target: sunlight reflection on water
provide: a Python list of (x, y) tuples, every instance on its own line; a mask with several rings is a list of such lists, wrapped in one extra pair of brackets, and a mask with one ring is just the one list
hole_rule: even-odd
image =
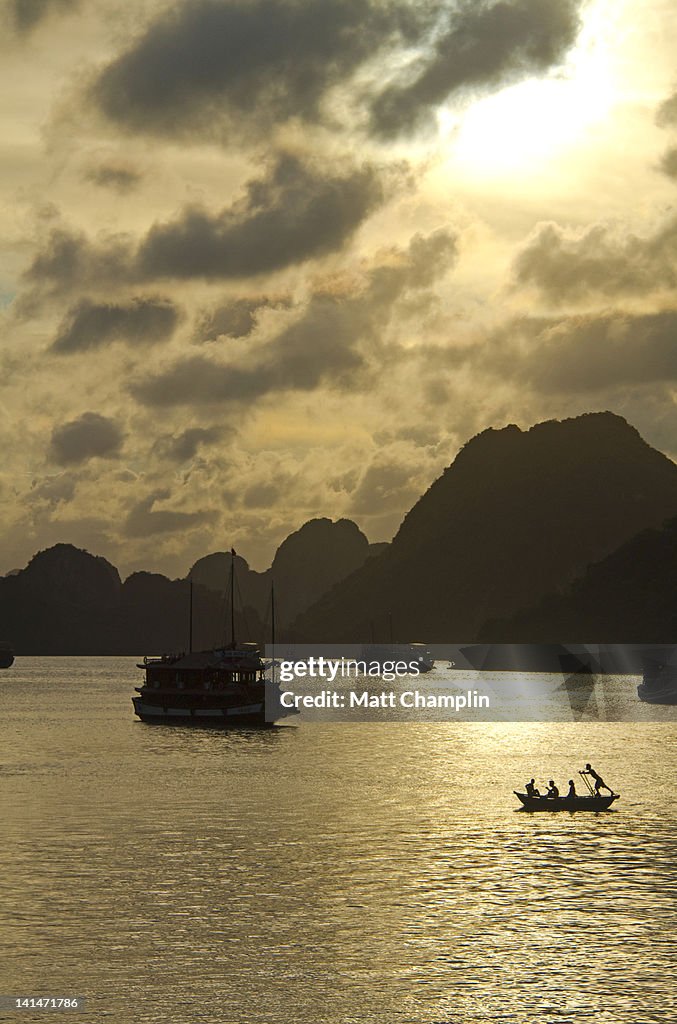
[[(633, 1024), (677, 1020), (675, 985), (677, 766), (674, 723), (499, 723), (329, 724), (230, 734), (142, 726), (133, 719), (130, 699), (136, 676), (132, 659), (21, 659), (2, 682), (0, 899), (3, 943), (0, 991), (86, 995), (86, 1021), (149, 1022), (192, 1020), (260, 1024), (416, 1024), (527, 1021)], [(618, 810), (598, 815), (528, 815), (517, 811), (512, 791), (533, 775), (566, 781), (590, 758), (622, 795)]]

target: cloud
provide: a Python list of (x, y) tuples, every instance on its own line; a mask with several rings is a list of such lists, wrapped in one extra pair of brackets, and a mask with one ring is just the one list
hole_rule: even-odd
[(658, 126), (664, 128), (677, 127), (677, 92), (675, 92), (664, 101), (658, 109), (656, 117), (656, 122)]
[(364, 472), (353, 494), (350, 512), (356, 514), (381, 514), (394, 504), (399, 510), (406, 505), (406, 501), (417, 496), (417, 481), (412, 482), (412, 467), (400, 463), (387, 458), (379, 457)]
[(23, 308), (29, 312), (40, 297), (139, 284), (162, 278), (185, 279), (237, 279), (283, 269), (342, 249), (365, 219), (385, 201), (387, 191), (404, 178), (404, 168), (400, 165), (386, 169), (368, 165), (326, 171), (287, 153), (278, 153), (265, 174), (246, 183), (244, 196), (217, 213), (198, 207), (185, 207), (173, 221), (153, 225), (137, 245), (128, 235), (104, 235), (95, 240), (61, 225), (52, 229), (43, 245), (24, 274), (24, 280), (35, 290), (24, 298)]
[(411, 43), (435, 18), (439, 3), (414, 3), (403, 0), (324, 0), (320, 3), (297, 0), (200, 0), (175, 6), (155, 20), (129, 48), (101, 71), (91, 90), (92, 100), (108, 118), (131, 131), (173, 137), (184, 134), (212, 137), (237, 130), (243, 134), (268, 137), (271, 126), (299, 117), (312, 122), (320, 119), (326, 95), (384, 48)]
[(496, 3), (470, 0), (453, 8), (445, 31), (439, 35), (433, 47), (408, 70), (404, 81), (395, 80), (374, 101), (371, 112), (371, 128), (376, 135), (386, 139), (410, 133), (428, 122), (432, 112), (453, 94), (488, 86), (501, 86), (532, 74), (542, 72), (560, 62), (577, 37), (580, 26), (579, 0), (500, 0)]
[(260, 482), (248, 487), (243, 496), (243, 503), (245, 508), (269, 508), (274, 506), (280, 497), (281, 491), (279, 484), (275, 482)]
[(665, 152), (661, 158), (660, 167), (663, 172), (669, 177), (677, 180), (677, 147), (672, 147)]
[(53, 13), (67, 13), (79, 8), (79, 0), (8, 0), (7, 10), (17, 32), (24, 34), (33, 30), (48, 16)]
[(540, 224), (513, 264), (514, 281), (518, 285), (534, 286), (552, 303), (585, 299), (595, 295), (611, 296), (648, 293), (664, 287), (673, 287), (677, 281), (677, 218), (673, 215), (663, 222), (651, 235), (639, 236), (612, 224), (595, 224), (581, 233), (568, 231), (554, 223)]
[(161, 456), (179, 463), (193, 459), (200, 447), (211, 445), (222, 439), (226, 433), (232, 433), (231, 429), (218, 426), (207, 428), (194, 427), (187, 429), (177, 435), (168, 435), (158, 439), (153, 449)]
[(142, 173), (129, 165), (109, 163), (91, 167), (83, 174), (86, 180), (98, 186), (116, 191), (121, 194), (127, 194), (137, 187), (143, 177)]
[(35, 303), (45, 296), (51, 297), (87, 289), (105, 288), (126, 283), (130, 280), (130, 239), (125, 236), (106, 236), (94, 242), (81, 232), (73, 231), (59, 225), (51, 230), (44, 244), (23, 275), (25, 281), (35, 289), (19, 304), (19, 312), (30, 314)]
[(266, 176), (249, 182), (243, 199), (215, 215), (201, 208), (186, 208), (175, 221), (153, 226), (137, 252), (138, 275), (143, 278), (239, 278), (278, 270), (340, 249), (360, 225), (385, 199), (381, 179), (374, 167), (366, 166), (341, 173), (330, 174), (309, 166), (290, 154), (280, 154)]
[(598, 316), (566, 318), (558, 322), (535, 324), (538, 330), (533, 351), (524, 361), (521, 372), (537, 390), (549, 392), (582, 392), (599, 391), (626, 385), (638, 385), (667, 380), (677, 380), (677, 310), (669, 309), (658, 313), (633, 315), (614, 312)]
[(138, 400), (153, 406), (189, 405), (195, 402), (217, 403), (246, 402), (272, 391), (299, 390), (313, 390), (323, 381), (339, 384), (363, 365), (363, 359), (354, 347), (355, 340), (349, 319), (345, 316), (339, 300), (326, 296), (314, 300), (300, 321), (292, 325), (274, 340), (261, 346), (244, 364), (223, 365), (203, 356), (193, 356), (180, 360), (168, 371), (154, 378), (131, 385), (131, 391)]
[(543, 394), (581, 394), (607, 391), (677, 380), (677, 347), (674, 341), (677, 331), (677, 309), (665, 309), (660, 312), (647, 314), (632, 314), (620, 312), (560, 317), (524, 317), (513, 320), (481, 345), (439, 348), (436, 357), (440, 366), (445, 363), (458, 366), (469, 364), (481, 372), (507, 381), (512, 380)]
[(170, 494), (167, 490), (157, 490), (139, 502), (129, 511), (122, 530), (126, 537), (147, 537), (157, 534), (189, 530), (198, 526), (214, 521), (219, 516), (213, 511), (187, 512), (153, 508), (158, 501), (169, 499)]
[(253, 332), (257, 324), (259, 311), (270, 308), (289, 308), (292, 302), (287, 298), (272, 298), (264, 296), (234, 299), (202, 315), (196, 326), (196, 337), (202, 341), (212, 341), (223, 335), (235, 338), (247, 337)]
[(30, 498), (44, 501), (51, 510), (61, 503), (68, 504), (74, 497), (78, 480), (76, 476), (70, 473), (63, 473), (46, 477), (39, 481), (34, 481), (30, 491)]
[(97, 413), (88, 412), (75, 419), (55, 428), (52, 433), (50, 454), (54, 461), (62, 465), (77, 464), (82, 463), (94, 457), (102, 457), (113, 458), (119, 455), (124, 436), (119, 426), (112, 420)]
[[(677, 92), (675, 92), (662, 103), (658, 109), (656, 117), (656, 122), (659, 127), (670, 129), (677, 128)], [(669, 177), (677, 180), (677, 147), (674, 146), (667, 150), (661, 159), (659, 166), (660, 170)]]
[[(297, 119), (336, 125), (339, 103), (333, 102), (339, 90), (351, 97), (353, 107), (371, 104), (371, 130), (385, 139), (417, 129), (446, 98), (460, 91), (501, 85), (557, 65), (575, 40), (579, 27), (579, 0), (385, 0), (247, 0), (195, 0), (162, 13), (131, 46), (100, 71), (90, 87), (90, 98), (104, 115), (126, 130), (174, 138), (183, 134), (232, 141), (234, 133), (251, 138), (268, 137), (272, 128)], [(383, 89), (390, 69), (405, 66)]]
[(70, 309), (51, 347), (53, 351), (65, 354), (97, 348), (119, 340), (137, 345), (150, 344), (169, 339), (177, 326), (180, 316), (179, 311), (169, 300), (160, 298), (136, 298), (126, 304), (97, 303), (85, 298)]
[(395, 250), (369, 271), (356, 289), (346, 293), (318, 292), (313, 294), (299, 318), (274, 337), (249, 350), (246, 359), (225, 364), (203, 356), (192, 356), (182, 359), (162, 374), (133, 384), (130, 389), (139, 402), (153, 406), (246, 402), (274, 391), (312, 391), (322, 384), (342, 388), (351, 387), (367, 365), (368, 354), (363, 347), (380, 350), (379, 337), (397, 311), (397, 303), (411, 291), (425, 288), (452, 266), (457, 256), (457, 240), (451, 232), (441, 229), (427, 236), (415, 235), (406, 252)]

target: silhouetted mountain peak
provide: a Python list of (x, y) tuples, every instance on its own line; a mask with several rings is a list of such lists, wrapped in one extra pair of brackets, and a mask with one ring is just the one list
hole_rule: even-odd
[[(187, 574), (188, 578), (212, 590), (223, 592), (227, 589), (230, 577), (232, 557), (230, 552), (220, 551), (204, 556), (196, 561)], [(249, 565), (246, 559), (236, 553), (235, 560), (235, 570), (236, 576), (240, 581), (250, 572)]]
[[(277, 622), (283, 634), (293, 617), (297, 639), (361, 641), (376, 633), (387, 640), (391, 620), (396, 635), (433, 641), (472, 642), (484, 624), (501, 618), (505, 634), (522, 628), (524, 641), (541, 639), (530, 631), (568, 624), (567, 640), (593, 621), (605, 637), (631, 631), (633, 619), (650, 619), (669, 632), (677, 526), (661, 529), (663, 522), (677, 514), (677, 466), (653, 448), (621, 417), (604, 411), (561, 421), (551, 420), (523, 430), (514, 425), (484, 431), (468, 443), (407, 515), (394, 542), (372, 546), (352, 520), (320, 518), (306, 523), (279, 546), (271, 569), (259, 574), (236, 555), (236, 632), (239, 637), (263, 638), (269, 636), (271, 577), (276, 581)], [(157, 652), (186, 644), (189, 632), (190, 591), (185, 580), (170, 580), (156, 573), (137, 572), (121, 584), (117, 570), (105, 559), (66, 543), (39, 552), (23, 571), (0, 579), (0, 615), (18, 650), (45, 653)], [(222, 595), (228, 585), (231, 557), (225, 550), (198, 560), (189, 573), (194, 587), (194, 643), (205, 645), (221, 642), (230, 628)], [(579, 577), (565, 602), (540, 604), (547, 596), (563, 592)], [(637, 568), (632, 594), (616, 595)]]
[(332, 555), (324, 545), (339, 545), (343, 555), (348, 554), (357, 564), (361, 564), (367, 555), (369, 543), (366, 537), (354, 522), (344, 518), (334, 522), (328, 518), (317, 518), (306, 522), (300, 529), (289, 535), (279, 546), (272, 563), (272, 571), (274, 576), (297, 562), (298, 556), (324, 560)]
[(59, 543), (37, 553), (17, 577), (25, 585), (53, 595), (60, 595), (79, 602), (91, 597), (115, 600), (121, 587), (121, 580), (117, 569), (103, 557), (94, 555), (69, 543)]
[(472, 640), (487, 619), (508, 616), (569, 584), (592, 561), (599, 560), (644, 528), (658, 525), (677, 512), (677, 467), (666, 456), (651, 448), (623, 418), (607, 411), (559, 421), (549, 420), (523, 431), (515, 425), (483, 431), (463, 447), (454, 461), (410, 510), (388, 550), (358, 571), (297, 622), (298, 635), (308, 639), (358, 641), (368, 637), (370, 619), (382, 624), (391, 613), (398, 633), (435, 641)]
[(627, 455), (627, 447), (634, 444), (645, 450), (653, 451), (636, 429), (621, 416), (609, 411), (599, 411), (561, 420), (552, 419), (540, 422), (524, 430), (515, 424), (510, 424), (500, 428), (488, 428), (471, 438), (460, 450), (450, 468), (461, 467), (494, 457), (500, 458), (518, 454), (531, 458), (541, 452), (551, 459), (554, 449), (568, 450), (572, 444), (585, 442), (601, 452), (612, 445), (614, 453), (618, 453), (618, 446), (623, 445)]
[(407, 514), (393, 542), (395, 549), (414, 532), (440, 527), (446, 517), (472, 523), (479, 511), (484, 518), (487, 503), (500, 501), (504, 511), (520, 508), (526, 496), (540, 501), (550, 490), (552, 499), (577, 506), (584, 493), (597, 493), (603, 479), (614, 477), (614, 486), (618, 481), (617, 471), (632, 473), (633, 466), (642, 478), (648, 473), (674, 470), (674, 464), (644, 441), (638, 431), (619, 415), (606, 411), (583, 414), (575, 418), (543, 421), (524, 431), (514, 424), (501, 428), (488, 428), (462, 446), (454, 461), (432, 485)]
[[(276, 590), (277, 623), (282, 627), (317, 600), (321, 595), (364, 563), (369, 554), (369, 542), (353, 521), (344, 518), (334, 522), (328, 518), (317, 518), (307, 522), (285, 539), (277, 549), (271, 568), (261, 573), (250, 569), (245, 559), (236, 554), (235, 565), (238, 595), (244, 606), (255, 608), (263, 621), (269, 619), (271, 584), (274, 579)], [(223, 593), (227, 588), (230, 573), (231, 555), (225, 552), (217, 552), (198, 559), (187, 575), (197, 583)]]
[(275, 583), (282, 620), (289, 622), (344, 578), (363, 565), (369, 554), (369, 543), (366, 537), (352, 520), (340, 519), (335, 522), (328, 518), (318, 518), (309, 521), (283, 541), (277, 551), (272, 564), (271, 573)]

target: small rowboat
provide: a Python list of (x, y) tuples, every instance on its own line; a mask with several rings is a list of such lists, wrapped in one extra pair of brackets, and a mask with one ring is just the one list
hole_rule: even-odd
[(521, 802), (525, 810), (554, 812), (559, 811), (591, 811), (595, 812), (608, 809), (614, 801), (619, 798), (619, 794), (613, 794), (609, 796), (585, 796), (549, 798), (544, 796), (538, 797), (532, 797), (526, 794), (513, 791)]

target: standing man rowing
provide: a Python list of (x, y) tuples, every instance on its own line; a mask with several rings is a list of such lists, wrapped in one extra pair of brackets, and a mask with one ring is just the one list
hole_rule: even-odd
[(593, 768), (590, 763), (586, 763), (585, 770), (580, 772), (581, 775), (589, 775), (594, 781), (595, 796), (600, 796), (600, 790), (604, 789), (613, 795), (613, 790), (605, 784), (603, 779)]

